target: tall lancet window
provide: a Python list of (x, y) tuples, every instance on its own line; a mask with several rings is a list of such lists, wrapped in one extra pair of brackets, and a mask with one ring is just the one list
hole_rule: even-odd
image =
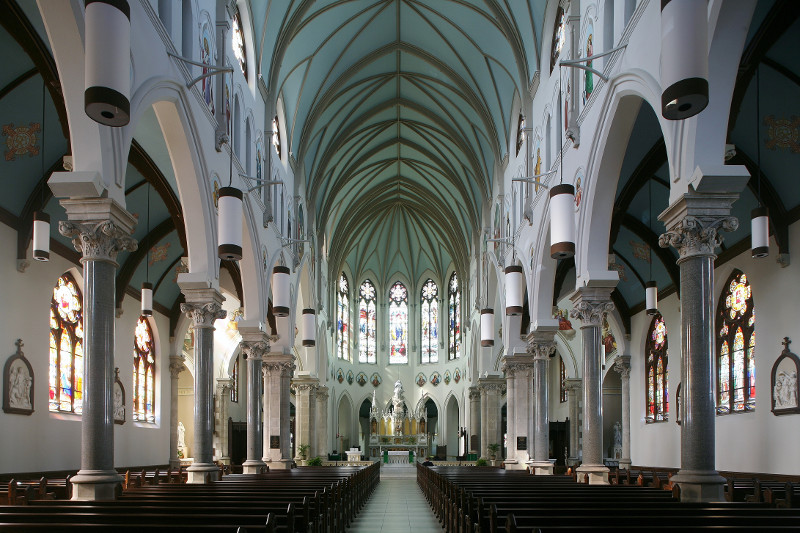
[(646, 350), (646, 389), (647, 393), (646, 422), (656, 422), (668, 420), (669, 405), (668, 394), (668, 350), (667, 331), (664, 319), (660, 314), (656, 314), (652, 319), (647, 339)]
[(438, 288), (434, 280), (428, 279), (423, 286), (421, 293), (420, 320), (421, 328), (421, 363), (438, 363)]
[(751, 287), (745, 274), (736, 269), (728, 279), (719, 301), (717, 312), (717, 341), (718, 359), (717, 414), (724, 414), (735, 412), (753, 411), (755, 407), (756, 392), (755, 387), (755, 314)]
[(448, 288), (448, 346), (448, 360), (458, 359), (461, 355), (461, 320), (460, 297), (460, 290), (458, 278), (456, 272), (453, 272), (450, 278)]
[(390, 345), (389, 364), (402, 364), (408, 362), (408, 353), (407, 349), (408, 335), (408, 293), (405, 285), (398, 281), (393, 284), (390, 290), (389, 297), (389, 328)]
[(349, 341), (349, 285), (346, 275), (342, 273), (339, 279), (337, 294), (337, 359), (350, 360)]
[(563, 7), (559, 4), (554, 22), (551, 49), (551, 57), (550, 68), (552, 72), (555, 65), (558, 60), (566, 40), (565, 29), (565, 13)]
[(359, 321), (358, 325), (359, 331), (359, 363), (376, 363), (376, 289), (371, 281), (367, 279), (361, 285), (359, 293)]
[(272, 125), (273, 130), (272, 135), (272, 143), (275, 148), (277, 155), (280, 160), (282, 154), (281, 147), (281, 142), (280, 127), (278, 117), (277, 115), (273, 118)]
[(246, 51), (240, 16), (238, 10), (234, 15), (232, 23), (232, 48), (241, 70), (244, 75), (245, 79), (247, 79), (247, 62)]
[(59, 278), (53, 292), (50, 311), (49, 390), (49, 411), (81, 414), (82, 410), (83, 376), (83, 330), (82, 295), (74, 279), (68, 272)]
[(155, 403), (154, 399), (155, 389), (155, 349), (151, 326), (146, 318), (142, 316), (138, 320), (135, 332), (133, 380), (133, 420), (143, 422), (155, 423)]

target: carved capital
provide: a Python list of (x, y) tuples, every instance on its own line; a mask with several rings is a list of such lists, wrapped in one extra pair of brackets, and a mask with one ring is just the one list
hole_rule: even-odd
[(527, 349), (528, 354), (534, 357), (534, 360), (547, 360), (555, 354), (556, 348), (556, 343), (552, 341), (548, 342), (536, 341), (528, 342)]
[(171, 377), (177, 379), (180, 373), (187, 369), (184, 364), (184, 358), (181, 356), (171, 356), (170, 358), (169, 369)]
[(578, 301), (576, 301), (573, 308), (570, 312), (570, 317), (581, 320), (582, 327), (598, 327), (602, 326), (603, 317), (609, 312), (614, 311), (614, 304), (607, 300), (592, 300), (583, 298)]
[(317, 390), (317, 395), (316, 393), (317, 400), (321, 402), (325, 402), (328, 400), (329, 396), (329, 391), (327, 386), (319, 386)]
[(276, 361), (264, 361), (262, 364), (262, 371), (265, 377), (277, 376), (284, 377), (291, 377), (296, 367), (291, 361), (284, 361), (280, 362)]
[(499, 394), (501, 394), (504, 388), (504, 385), (500, 383), (489, 383), (487, 384), (482, 384), (478, 386), (479, 389), (482, 395), (485, 395), (490, 392), (496, 392)]
[(191, 303), (181, 303), (181, 312), (185, 313), (192, 321), (194, 328), (212, 328), (215, 320), (227, 317), (227, 312), (221, 309), (221, 305), (216, 302), (203, 303), (205, 304)]
[(478, 388), (479, 387), (469, 387), (469, 399), (472, 401), (478, 401), (480, 398), (480, 392)]
[(252, 359), (261, 360), (265, 354), (270, 351), (270, 346), (268, 342), (264, 341), (243, 341), (240, 342), (241, 349), (244, 355), (246, 360)]
[(565, 387), (570, 394), (577, 394), (581, 390), (582, 386), (582, 379), (578, 378), (571, 378), (567, 379), (566, 378)]
[(618, 356), (614, 361), (614, 370), (619, 373), (622, 380), (629, 379), (631, 370), (630, 365), (630, 356)]
[(659, 247), (666, 248), (672, 246), (678, 250), (680, 257), (678, 262), (694, 257), (700, 257), (707, 256), (716, 257), (715, 251), (723, 242), (722, 230), (730, 232), (735, 231), (739, 225), (738, 218), (731, 216), (699, 216), (687, 215), (665, 233), (659, 236)]
[(64, 236), (72, 239), (75, 249), (82, 254), (81, 262), (90, 261), (100, 261), (109, 262), (117, 266), (116, 258), (120, 251), (137, 251), (138, 243), (124, 230), (119, 227), (111, 220), (105, 220), (98, 222), (81, 223), (67, 220), (59, 222), (59, 232)]

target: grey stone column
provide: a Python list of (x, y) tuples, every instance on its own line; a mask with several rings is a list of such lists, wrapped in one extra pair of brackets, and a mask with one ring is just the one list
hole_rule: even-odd
[(481, 441), (482, 457), (486, 459), (490, 458), (488, 447), (489, 444), (496, 443), (501, 446), (497, 454), (498, 461), (502, 458), (502, 433), (500, 401), (502, 391), (505, 386), (505, 379), (500, 377), (488, 377), (479, 379), (479, 389), (481, 393), (482, 421), (482, 437)]
[[(505, 357), (503, 367), (507, 376), (507, 414), (508, 418), (507, 435), (507, 443), (508, 447), (505, 468), (509, 470), (517, 469), (522, 470), (527, 469), (527, 462), (532, 455), (532, 449), (534, 445), (533, 436), (530, 432), (530, 421), (533, 416), (531, 399), (532, 395), (534, 360), (530, 355), (514, 355)], [(523, 438), (525, 445), (523, 449), (518, 449), (518, 438)]]
[(614, 308), (610, 300), (611, 288), (595, 288), (583, 287), (574, 293), (571, 299), (574, 306), (569, 316), (582, 320), (581, 327), (584, 363), (583, 404), (584, 415), (583, 424), (583, 463), (577, 470), (579, 482), (583, 481), (583, 474), (589, 474), (589, 484), (607, 484), (608, 469), (603, 462), (603, 424), (602, 401), (601, 340), (601, 328), (603, 316)]
[[(328, 404), (329, 394), (328, 387), (324, 385), (320, 385), (316, 392), (316, 434), (315, 453), (325, 459), (328, 453)], [(362, 453), (368, 455), (366, 449)]]
[(68, 220), (59, 222), (59, 232), (66, 237), (72, 238), (75, 249), (82, 254), (83, 274), (84, 371), (81, 434), (81, 470), (71, 479), (74, 485), (73, 500), (114, 500), (116, 486), (123, 480), (114, 469), (114, 435), (113, 398), (115, 335), (115, 275), (117, 267), (116, 258), (120, 251), (137, 249), (137, 242), (130, 237), (136, 224), (134, 217), (113, 200), (105, 197), (78, 200), (66, 199), (60, 202), (67, 212)]
[(630, 448), (630, 362), (631, 356), (619, 356), (615, 359), (614, 370), (620, 374), (621, 380), (622, 424), (622, 457), (619, 461), (619, 468), (629, 469), (631, 465)]
[(537, 331), (528, 334), (528, 353), (533, 356), (534, 364), (534, 379), (533, 388), (535, 400), (534, 420), (535, 424), (534, 432), (535, 436), (533, 459), (532, 466), (536, 475), (553, 475), (553, 464), (549, 459), (549, 416), (548, 385), (548, 372), (549, 360), (555, 353), (556, 346), (554, 340), (555, 332), (541, 332)]
[(171, 468), (178, 468), (181, 464), (177, 454), (178, 450), (178, 384), (179, 374), (186, 369), (184, 363), (184, 357), (181, 355), (174, 355), (169, 358), (170, 362), (169, 366), (170, 376), (170, 441), (169, 464)]
[(310, 446), (307, 452), (306, 459), (314, 457), (316, 453), (316, 445), (315, 424), (316, 390), (318, 386), (319, 380), (305, 376), (300, 378), (295, 378), (292, 385), (295, 390), (296, 408), (295, 429), (296, 427), (295, 461), (302, 460), (299, 449), (300, 445), (305, 444)]
[(469, 430), (470, 436), (469, 450), (471, 454), (478, 454), (480, 450), (480, 439), (481, 431), (480, 429), (481, 411), (480, 392), (478, 387), (473, 386), (468, 389), (469, 393), (470, 409), (470, 426)]
[(568, 378), (566, 381), (566, 387), (568, 395), (568, 400), (570, 416), (570, 425), (569, 429), (570, 435), (569, 443), (570, 448), (568, 462), (570, 466), (579, 462), (582, 456), (580, 435), (581, 419), (580, 393), (583, 389), (583, 383), (581, 378)]
[(662, 247), (672, 246), (678, 249), (681, 285), (682, 390), (684, 415), (681, 427), (681, 469), (672, 480), (680, 485), (682, 501), (722, 501), (724, 479), (717, 472), (715, 466), (714, 327), (713, 291), (715, 250), (723, 240), (719, 230), (733, 231), (738, 228), (738, 220), (730, 215), (731, 207), (738, 195), (685, 194), (658, 216), (666, 225), (668, 231), (660, 236), (659, 243)]
[(293, 356), (280, 353), (269, 354), (263, 358), (262, 367), (264, 383), (264, 428), (263, 459), (271, 469), (291, 469), (292, 461), (290, 453), (290, 383), (295, 367), (293, 360)]
[[(518, 406), (515, 398), (517, 370), (516, 365), (508, 366), (505, 362), (501, 370), (504, 371), (506, 379), (507, 401), (507, 429), (506, 433), (507, 441), (507, 446), (505, 460), (505, 469), (515, 469), (517, 461), (516, 458), (516, 449), (515, 442), (517, 421), (515, 415)], [(498, 455), (502, 456), (502, 447)], [(506, 360), (510, 356), (506, 356)], [(499, 441), (502, 445), (502, 440)]]
[(240, 344), (243, 353), (246, 359), (247, 367), (247, 455), (243, 465), (243, 474), (255, 474), (264, 472), (265, 463), (262, 459), (263, 451), (263, 442), (262, 427), (263, 421), (261, 412), (262, 392), (262, 368), (263, 356), (269, 352), (270, 347), (268, 337), (261, 331), (247, 332), (240, 327), (240, 333), (243, 339)]
[(222, 379), (217, 379), (217, 385), (216, 392), (218, 400), (218, 419), (216, 425), (217, 444), (215, 448), (217, 453), (215, 454), (223, 464), (230, 464), (230, 458), (228, 454), (229, 443), (228, 426), (230, 395), (231, 393), (232, 381), (229, 377)]
[(220, 307), (225, 298), (214, 288), (182, 288), (187, 303), (181, 304), (181, 310), (191, 319), (194, 330), (194, 384), (195, 390), (193, 463), (187, 469), (189, 483), (207, 483), (218, 479), (218, 467), (213, 461), (213, 409), (214, 405), (213, 356), (214, 320), (225, 318), (228, 313)]

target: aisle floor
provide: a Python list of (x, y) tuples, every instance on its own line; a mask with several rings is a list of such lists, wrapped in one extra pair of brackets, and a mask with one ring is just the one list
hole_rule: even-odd
[(433, 514), (416, 481), (416, 468), (410, 465), (405, 468), (385, 466), (381, 470), (381, 481), (369, 500), (349, 529), (347, 533), (399, 533), (404, 532), (425, 533), (440, 533), (442, 528)]

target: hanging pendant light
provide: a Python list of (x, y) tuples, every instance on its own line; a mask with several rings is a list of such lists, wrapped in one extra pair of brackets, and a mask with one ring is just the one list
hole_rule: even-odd
[(762, 258), (769, 256), (769, 233), (768, 210), (764, 207), (759, 207), (751, 211), (751, 245), (753, 258)]
[(33, 259), (40, 261), (49, 261), (50, 253), (49, 249), (50, 239), (50, 215), (42, 211), (36, 211), (33, 215)]
[(303, 330), (302, 345), (305, 347), (311, 347), (315, 346), (316, 321), (315, 310), (310, 308), (307, 308), (302, 310), (302, 320)]
[(708, 1), (692, 0), (661, 0), (661, 59), (662, 115), (669, 120), (682, 120), (698, 114), (708, 105), (709, 97), (708, 72)]
[(218, 203), (219, 220), (218, 235), (218, 256), (224, 260), (240, 261), (242, 257), (242, 229), (243, 207), (243, 196), (242, 191), (234, 187), (229, 186), (220, 188)]
[(143, 282), (141, 290), (141, 314), (144, 316), (153, 316), (153, 287), (152, 283), (148, 282)]
[(654, 315), (658, 313), (658, 300), (657, 285), (656, 281), (651, 280), (651, 281), (646, 282), (645, 287), (646, 311), (647, 315)]
[(95, 121), (106, 126), (119, 127), (127, 125), (130, 119), (131, 54), (130, 47), (130, 8), (127, 0), (85, 0), (85, 83), (84, 102), (86, 115)]
[(574, 185), (563, 183), (550, 188), (550, 225), (551, 247), (551, 257), (555, 259), (566, 259), (574, 256), (575, 252), (574, 196)]
[(283, 266), (276, 266), (273, 268), (272, 283), (273, 307), (273, 314), (278, 317), (285, 317), (289, 315), (290, 307), (290, 268)]
[[(658, 295), (657, 282), (653, 280), (652, 269), (652, 248), (648, 246), (648, 258), (650, 277), (650, 281), (646, 282), (645, 287), (645, 297), (646, 313), (651, 316), (658, 313)], [(652, 233), (652, 178), (648, 182), (648, 198), (649, 204), (648, 227)]]
[(523, 283), (523, 268), (519, 265), (512, 265), (505, 268), (506, 316), (513, 316), (521, 315), (523, 311), (522, 287)]
[(490, 308), (485, 308), (481, 310), (480, 330), (481, 328), (481, 347), (489, 347), (494, 346), (494, 311)]

